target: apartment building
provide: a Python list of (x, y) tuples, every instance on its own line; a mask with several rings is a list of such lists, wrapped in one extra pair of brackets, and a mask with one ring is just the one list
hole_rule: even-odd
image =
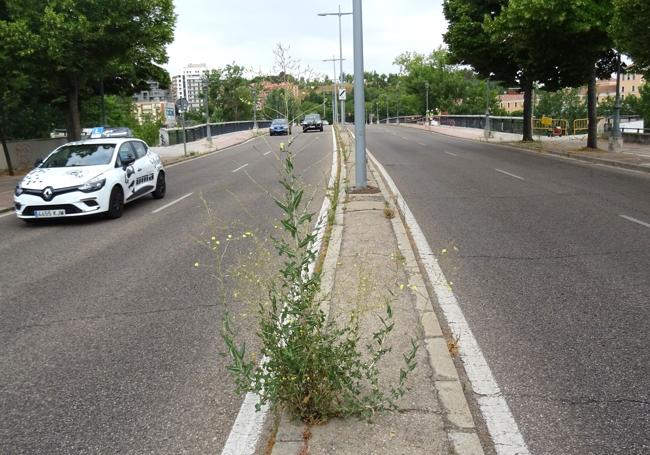
[(206, 76), (212, 69), (208, 67), (204, 62), (200, 64), (190, 64), (185, 67), (180, 74), (172, 77), (172, 92), (173, 102), (184, 97), (188, 102), (188, 109), (201, 109), (203, 103), (201, 98), (204, 85), (206, 81)]

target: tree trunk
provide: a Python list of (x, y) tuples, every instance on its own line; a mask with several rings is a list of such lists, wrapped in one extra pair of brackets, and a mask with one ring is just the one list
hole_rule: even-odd
[(588, 86), (588, 127), (587, 148), (597, 149), (597, 143), (597, 102), (596, 79), (596, 70), (595, 65), (592, 69)]
[(522, 142), (533, 142), (532, 119), (532, 112), (533, 108), (532, 104), (532, 100), (533, 82), (525, 78), (523, 82), (524, 94), (524, 104), (523, 127), (523, 133)]
[(14, 175), (14, 171), (6, 141), (4, 130), (4, 112), (0, 117), (0, 141), (2, 145), (3, 150), (7, 165), (9, 174), (12, 176)]
[(68, 88), (67, 99), (68, 106), (67, 119), (67, 137), (68, 141), (76, 141), (81, 139), (81, 134), (79, 104), (79, 80), (78, 76), (74, 75), (70, 77), (70, 84)]

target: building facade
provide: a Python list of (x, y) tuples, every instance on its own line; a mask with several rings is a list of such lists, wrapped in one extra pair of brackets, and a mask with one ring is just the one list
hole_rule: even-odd
[(204, 63), (199, 64), (190, 64), (182, 70), (181, 74), (172, 77), (172, 92), (173, 102), (181, 98), (185, 98), (188, 102), (188, 109), (199, 109), (203, 106), (202, 95), (203, 88), (206, 82), (206, 76), (212, 70)]

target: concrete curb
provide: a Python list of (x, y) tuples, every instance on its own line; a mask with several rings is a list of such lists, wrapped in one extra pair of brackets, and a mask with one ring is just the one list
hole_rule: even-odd
[[(424, 346), (427, 352), (430, 366), (434, 374), (434, 382), (440, 403), (445, 411), (446, 430), (449, 443), (456, 455), (480, 455), (484, 453), (473, 418), (463, 388), (461, 381), (448, 348), (447, 342), (435, 312), (409, 238), (408, 231), (401, 215), (390, 220), (395, 234), (400, 252), (404, 257), (406, 270), (409, 277), (409, 287), (414, 290), (416, 298), (416, 307), (421, 325)], [(378, 183), (384, 199), (399, 210), (399, 205), (395, 204), (382, 175), (370, 159), (368, 164)]]
[(488, 143), (492, 145), (499, 146), (540, 155), (552, 155), (586, 162), (636, 171), (650, 173), (650, 166), (645, 166), (613, 160), (595, 157), (586, 156), (575, 152), (566, 152), (549, 149), (547, 150), (536, 150), (518, 146), (507, 141), (487, 141), (483, 139), (476, 139), (457, 136), (440, 131), (434, 131), (407, 125), (400, 125), (425, 131), (434, 134), (438, 134), (463, 140), (482, 143)]

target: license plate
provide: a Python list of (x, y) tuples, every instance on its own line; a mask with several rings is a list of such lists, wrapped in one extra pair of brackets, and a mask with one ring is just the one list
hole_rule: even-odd
[(53, 210), (38, 210), (34, 211), (34, 216), (37, 217), (53, 217), (64, 216), (66, 213), (64, 209), (55, 209)]

